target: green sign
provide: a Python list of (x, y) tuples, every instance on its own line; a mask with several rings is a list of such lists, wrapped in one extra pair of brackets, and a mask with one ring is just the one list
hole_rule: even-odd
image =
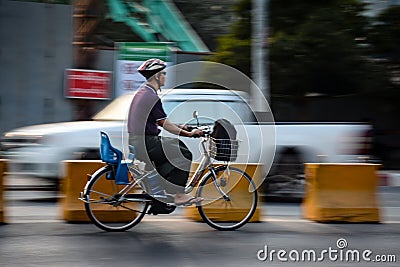
[(170, 60), (170, 48), (173, 43), (149, 42), (123, 42), (121, 43), (117, 43), (118, 56), (118, 60), (144, 61), (151, 58), (157, 58), (167, 62), (171, 61)]

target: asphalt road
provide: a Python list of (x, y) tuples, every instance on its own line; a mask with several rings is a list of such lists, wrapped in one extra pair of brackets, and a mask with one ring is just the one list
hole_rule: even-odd
[[(105, 233), (89, 224), (44, 223), (25, 223), (4, 225), (0, 229), (0, 266), (7, 266), (198, 266), (284, 266), (289, 263), (279, 261), (276, 253), (262, 262), (266, 245), (269, 256), (272, 250), (284, 250), (288, 253), (294, 250), (301, 254), (305, 251), (315, 250), (317, 260), (301, 260), (288, 262), (296, 266), (398, 266), (398, 262), (376, 263), (378, 262), (355, 261), (351, 258), (339, 260), (338, 239), (344, 239), (348, 246), (341, 251), (356, 250), (361, 254), (366, 250), (372, 251), (368, 258), (373, 261), (376, 255), (399, 258), (399, 225), (394, 223), (377, 225), (333, 224), (322, 224), (307, 222), (271, 220), (266, 222), (249, 224), (240, 230), (232, 232), (219, 232), (211, 229), (205, 224), (186, 221), (157, 219), (145, 221), (130, 231), (121, 233)], [(335, 254), (330, 255), (322, 253), (322, 250), (336, 250)], [(287, 261), (290, 255), (286, 254)]]
[[(300, 203), (281, 203), (273, 202), (261, 203), (263, 218), (262, 223), (251, 223), (236, 231), (230, 232), (222, 232), (214, 230), (205, 224), (191, 221), (182, 216), (182, 207), (170, 215), (148, 216), (137, 226), (129, 231), (121, 233), (107, 233), (90, 224), (70, 224), (60, 220), (60, 210), (57, 203), (58, 193), (51, 191), (6, 191), (6, 211), (8, 224), (0, 226), (0, 266), (175, 266), (356, 266), (399, 266), (400, 256), (400, 188), (380, 187), (379, 192), (382, 220), (382, 224), (331, 224), (311, 222), (302, 218)], [(383, 259), (387, 262), (377, 262)]]

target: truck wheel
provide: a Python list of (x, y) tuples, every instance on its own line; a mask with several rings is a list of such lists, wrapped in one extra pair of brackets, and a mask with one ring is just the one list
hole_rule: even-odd
[(304, 163), (299, 152), (294, 148), (289, 148), (282, 153), (280, 154), (278, 162), (274, 173), (278, 175), (291, 176), (289, 177), (298, 178), (304, 175)]
[(75, 152), (73, 154), (73, 158), (80, 160), (100, 160), (100, 154), (98, 149), (88, 149), (83, 151)]
[(287, 201), (297, 201), (301, 200), (304, 193), (304, 164), (301, 158), (300, 154), (297, 150), (293, 148), (289, 148), (284, 151), (279, 155), (277, 163), (273, 167), (273, 169), (270, 174), (265, 181), (264, 186), (264, 191), (266, 194), (267, 198), (272, 199)]

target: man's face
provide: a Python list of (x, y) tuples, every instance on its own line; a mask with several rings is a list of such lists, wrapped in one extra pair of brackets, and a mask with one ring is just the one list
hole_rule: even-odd
[(160, 82), (160, 86), (164, 86), (166, 81), (166, 73), (164, 70), (160, 72), (159, 78)]

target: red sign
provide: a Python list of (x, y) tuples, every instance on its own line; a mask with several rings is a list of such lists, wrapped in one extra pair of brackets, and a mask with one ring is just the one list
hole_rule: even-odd
[(107, 71), (86, 70), (76, 69), (67, 69), (65, 79), (66, 79), (65, 92), (65, 97), (72, 98), (99, 99), (111, 99), (111, 80), (112, 76), (111, 72)]

